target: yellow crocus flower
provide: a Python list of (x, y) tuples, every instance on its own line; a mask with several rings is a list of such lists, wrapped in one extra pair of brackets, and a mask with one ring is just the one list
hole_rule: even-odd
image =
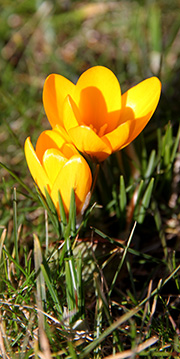
[(69, 212), (71, 192), (73, 187), (75, 194), (77, 215), (82, 213), (87, 205), (90, 198), (90, 193), (92, 182), (92, 178), (91, 171), (85, 159), (80, 155), (75, 147), (70, 143), (66, 143), (66, 135), (63, 139), (62, 132), (57, 127), (53, 130), (49, 130), (42, 132), (38, 139), (35, 151), (33, 147), (29, 136), (25, 142), (25, 155), (29, 169), (34, 180), (41, 192), (45, 195), (45, 188), (47, 189), (56, 208), (59, 215), (58, 192), (59, 190), (60, 192), (67, 216)]
[(116, 77), (111, 70), (102, 66), (96, 66), (89, 69), (82, 74), (75, 85), (63, 76), (56, 74), (49, 75), (45, 82), (43, 92), (43, 102), (47, 117), (53, 129), (57, 124), (65, 130), (78, 150), (88, 155), (94, 160), (100, 162), (105, 160), (110, 154), (123, 148), (135, 139), (144, 128), (152, 116), (157, 106), (160, 97), (161, 89), (161, 83), (157, 77), (152, 77), (145, 80), (130, 89), (122, 95), (120, 85)]

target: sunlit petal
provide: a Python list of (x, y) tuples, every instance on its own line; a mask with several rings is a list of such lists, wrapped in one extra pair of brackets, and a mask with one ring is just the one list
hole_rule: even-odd
[(78, 106), (85, 125), (89, 125), (91, 124), (99, 131), (106, 121), (107, 124), (107, 131), (111, 131), (116, 127), (119, 120), (119, 112), (121, 108), (121, 91), (119, 83), (116, 77), (111, 70), (105, 67), (101, 66), (96, 66), (89, 69), (82, 74), (77, 82), (74, 94), (74, 100)]
[(69, 129), (79, 126), (80, 123), (81, 125), (81, 117), (78, 109), (75, 103), (71, 97), (70, 95), (68, 96), (67, 96), (64, 102), (63, 109), (63, 123), (65, 128), (69, 135)]
[(127, 92), (122, 95), (122, 108), (120, 116), (120, 123), (124, 122), (131, 119), (145, 118), (149, 117), (150, 119), (154, 112), (158, 104), (161, 90), (161, 84), (158, 78), (154, 77), (145, 80), (141, 82), (137, 85), (128, 90)]
[(53, 126), (53, 131), (57, 131), (65, 141), (65, 142), (70, 143), (71, 141), (71, 140), (67, 132), (64, 127), (57, 125), (54, 127)]
[(96, 161), (96, 160), (100, 162), (104, 160), (112, 153), (112, 150), (111, 146), (107, 138), (102, 139), (96, 135), (96, 134), (90, 127), (86, 126), (79, 126), (69, 130), (69, 134), (72, 138), (73, 142), (80, 152), (86, 153), (90, 156)]
[[(72, 142), (76, 146), (78, 150), (88, 155), (95, 161), (101, 162), (113, 152), (118, 150), (124, 147), (136, 138), (146, 125), (152, 116), (157, 106), (159, 100), (161, 89), (161, 83), (156, 77), (152, 77), (139, 83), (121, 96), (121, 91), (119, 83), (115, 75), (108, 68), (101, 66), (95, 66), (84, 72), (80, 77), (75, 86), (60, 75), (53, 75), (47, 79), (44, 92), (44, 102), (48, 101), (48, 95), (46, 98), (46, 92), (53, 92), (53, 98), (59, 98), (58, 105), (56, 100), (52, 100), (52, 106), (56, 107), (52, 112), (56, 118), (61, 116), (60, 127), (65, 139), (65, 131), (69, 137), (68, 143)], [(59, 121), (54, 120), (53, 125)], [(64, 133), (61, 129), (64, 128)]]
[(72, 95), (74, 91), (75, 85), (63, 76), (56, 74), (52, 74), (47, 77), (47, 78), (44, 85), (43, 92), (43, 102), (45, 111), (49, 121), (52, 127), (53, 127), (58, 124), (59, 125), (63, 125), (62, 116), (62, 107), (64, 100), (68, 94)]
[(51, 130), (47, 130), (47, 131), (42, 132), (39, 137), (36, 144), (36, 153), (41, 163), (45, 151), (50, 148), (59, 149), (61, 149), (66, 142), (65, 140), (58, 131)]
[(73, 144), (65, 143), (61, 149), (62, 152), (64, 156), (68, 159), (69, 159), (74, 155), (79, 154), (78, 150), (76, 148)]
[(52, 184), (54, 183), (57, 176), (67, 161), (67, 159), (56, 149), (47, 149), (44, 154), (43, 159), (43, 164), (44, 168), (46, 171), (47, 175), (49, 178)]
[(45, 186), (48, 190), (51, 188), (51, 183), (42, 166), (42, 165), (37, 157), (31, 142), (30, 137), (28, 137), (25, 142), (25, 147), (24, 147), (26, 159), (29, 169), (34, 180), (43, 194), (45, 194), (44, 189)]
[(125, 146), (128, 141), (130, 134), (131, 129), (130, 126), (130, 121), (124, 123), (118, 127), (113, 131), (103, 136), (102, 139), (104, 139), (106, 138), (110, 143), (112, 147), (112, 152), (118, 151), (120, 149)]
[(102, 139), (107, 138), (111, 144), (113, 152), (119, 150), (127, 145), (134, 140), (145, 127), (152, 116), (157, 106), (159, 100), (161, 89), (161, 82), (155, 77), (153, 77), (143, 81), (126, 92), (122, 97), (122, 106), (120, 118), (120, 125), (113, 131), (105, 135)]
[[(56, 127), (52, 130), (48, 130), (41, 133), (37, 141), (36, 148), (36, 153), (41, 163), (45, 151), (50, 148), (58, 149), (65, 157), (69, 158), (73, 155), (78, 153), (77, 149), (76, 149), (72, 143), (68, 143), (66, 140), (65, 135), (64, 137), (61, 133), (61, 128), (56, 128)], [(71, 141), (69, 135), (67, 140)]]
[(57, 209), (58, 207), (58, 191), (60, 191), (66, 212), (69, 210), (71, 193), (72, 188), (74, 188), (76, 200), (77, 211), (80, 212), (87, 195), (91, 188), (92, 180), (91, 172), (89, 167), (87, 163), (82, 156), (75, 155), (66, 163), (57, 177), (52, 189), (51, 196)]
[(123, 123), (119, 126), (115, 130), (104, 136), (103, 137), (102, 139), (106, 138), (111, 144), (112, 148), (112, 152), (118, 151), (126, 146), (136, 138), (144, 128), (148, 122), (149, 120), (149, 115), (147, 114), (148, 115), (143, 117), (136, 120), (130, 120)]

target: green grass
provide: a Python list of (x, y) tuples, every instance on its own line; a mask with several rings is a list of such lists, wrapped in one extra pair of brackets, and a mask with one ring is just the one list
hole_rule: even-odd
[[(13, 359), (38, 358), (113, 358), (178, 358), (180, 354), (179, 335), (180, 256), (179, 233), (180, 224), (179, 169), (180, 153), (179, 104), (180, 86), (179, 27), (180, 23), (178, 1), (126, 1), (102, 2), (56, 1), (52, 2), (24, 0), (6, 1), (6, 5), (0, 0), (1, 15), (0, 28), (1, 112), (0, 133), (0, 263), (0, 357)], [(123, 92), (143, 79), (153, 75), (158, 76), (162, 83), (162, 96), (156, 112), (145, 130), (133, 143), (120, 152), (111, 156), (100, 168), (98, 178), (91, 202), (80, 227), (76, 230), (74, 201), (72, 196), (70, 219), (67, 224), (60, 197), (61, 221), (60, 225), (49, 197), (45, 201), (36, 189), (27, 167), (23, 148), (26, 137), (30, 135), (34, 144), (41, 131), (50, 128), (43, 109), (42, 100), (42, 89), (45, 78), (51, 73), (59, 73), (75, 82), (80, 74), (89, 67), (95, 65), (103, 65), (109, 67), (119, 79)]]

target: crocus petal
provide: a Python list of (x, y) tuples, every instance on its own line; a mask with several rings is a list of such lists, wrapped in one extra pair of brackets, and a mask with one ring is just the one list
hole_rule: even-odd
[[(69, 158), (73, 155), (78, 153), (78, 152), (75, 147), (71, 143), (67, 143), (66, 139), (65, 137), (61, 135), (61, 131), (60, 128), (56, 128), (52, 130), (48, 130), (41, 133), (37, 141), (36, 148), (36, 153), (41, 163), (45, 151), (50, 148), (59, 149), (65, 157)], [(70, 138), (69, 135), (68, 138)]]
[(51, 183), (53, 184), (58, 174), (67, 161), (67, 159), (56, 149), (47, 149), (44, 154), (43, 159), (43, 165), (48, 177), (49, 177)]
[(112, 153), (112, 149), (108, 139), (104, 138), (103, 139), (97, 136), (96, 134), (90, 127), (86, 126), (79, 126), (69, 130), (69, 134), (72, 138), (73, 142), (80, 152), (85, 153), (86, 153), (90, 156), (95, 160), (99, 162), (103, 161)]
[(157, 106), (159, 100), (161, 89), (161, 82), (155, 77), (153, 77), (143, 81), (126, 92), (122, 97), (122, 106), (120, 120), (120, 125), (113, 131), (109, 133), (102, 137), (102, 139), (106, 138), (111, 144), (113, 152), (121, 149), (126, 146), (136, 138), (145, 127), (152, 116)]
[[(85, 125), (91, 125), (99, 131), (102, 126), (107, 122), (107, 132), (112, 131), (116, 127), (119, 120), (119, 112), (121, 108), (121, 91), (119, 83), (116, 77), (111, 70), (105, 67), (101, 66), (96, 66), (89, 69), (82, 74), (79, 79), (76, 85), (73, 99), (78, 106)], [(111, 113), (110, 118), (107, 114)]]
[(42, 132), (39, 137), (36, 144), (36, 153), (41, 163), (45, 151), (50, 148), (61, 149), (62, 147), (66, 142), (62, 136), (58, 132), (58, 131), (51, 130), (47, 130)]
[[(67, 96), (64, 103), (64, 110), (63, 115), (64, 125), (71, 139), (74, 144), (82, 153), (86, 153), (91, 156), (98, 161), (102, 161), (109, 156), (112, 152), (111, 146), (106, 138), (103, 141), (90, 127), (82, 125), (81, 127), (76, 119), (81, 115), (77, 113), (77, 109), (75, 104), (71, 97)], [(80, 118), (78, 122), (81, 122)]]
[(70, 137), (66, 131), (65, 128), (62, 127), (57, 125), (57, 126), (54, 127), (52, 131), (54, 132), (56, 131), (62, 138), (63, 136), (64, 142), (57, 137), (54, 138), (55, 141), (58, 146), (58, 147), (66, 158), (68, 159), (74, 155), (79, 153), (78, 152), (74, 145), (73, 145)]
[(48, 177), (41, 164), (35, 152), (31, 142), (30, 137), (28, 137), (25, 142), (25, 147), (24, 147), (26, 159), (29, 169), (34, 180), (43, 194), (45, 195), (44, 187), (45, 187), (49, 190), (51, 188), (51, 184)]
[(141, 82), (127, 91), (127, 92), (122, 95), (122, 106), (120, 118), (120, 123), (124, 122), (131, 119), (137, 119), (149, 116), (149, 120), (154, 112), (156, 108), (159, 101), (161, 89), (161, 84), (158, 78), (154, 77), (145, 80)]
[(54, 127), (53, 126), (53, 130), (58, 132), (61, 136), (62, 137), (64, 138), (65, 142), (70, 143), (71, 143), (71, 140), (69, 136), (64, 127), (57, 125)]
[(102, 139), (106, 138), (111, 144), (112, 148), (112, 152), (118, 151), (119, 150), (123, 148), (133, 141), (140, 133), (144, 128), (149, 120), (149, 116), (148, 115), (141, 118), (139, 118), (137, 122), (137, 120), (130, 120), (123, 123), (116, 129), (103, 137)]
[[(89, 69), (82, 74), (75, 85), (61, 75), (50, 75), (45, 82), (43, 96), (44, 106), (51, 124), (55, 128), (59, 124), (64, 139), (69, 136), (67, 150), (71, 149), (68, 144), (72, 141), (80, 152), (86, 153), (93, 159), (97, 161), (102, 161), (112, 153), (126, 146), (137, 137), (146, 125), (152, 116), (157, 106), (159, 100), (161, 89), (161, 82), (155, 77), (150, 78), (140, 83), (129, 90), (122, 97), (119, 83), (116, 77), (111, 70), (102, 66), (96, 66)], [(66, 145), (63, 145), (61, 149), (65, 152)]]
[(47, 78), (44, 85), (43, 92), (43, 102), (45, 111), (49, 121), (52, 127), (53, 127), (58, 124), (62, 126), (62, 107), (65, 97), (69, 94), (73, 94), (75, 86), (74, 84), (64, 77), (60, 75), (56, 74), (52, 74), (47, 77)]
[[(131, 122), (133, 121), (129, 121), (125, 122), (113, 131), (107, 134), (102, 137), (103, 141), (104, 139), (108, 140), (112, 147), (112, 152), (113, 152), (117, 151), (126, 146), (127, 143), (128, 145), (128, 140), (130, 136), (130, 132), (132, 128), (131, 126)], [(133, 123), (134, 125), (134, 120)]]
[(79, 126), (80, 122), (81, 123), (79, 110), (78, 109), (76, 105), (70, 95), (68, 95), (65, 100), (64, 102), (63, 109), (63, 124), (65, 128), (69, 135), (69, 129)]
[(91, 188), (92, 181), (92, 177), (90, 169), (87, 163), (82, 156), (75, 155), (67, 162), (59, 173), (53, 186), (51, 194), (51, 197), (57, 209), (58, 209), (58, 191), (60, 191), (66, 212), (69, 212), (71, 192), (72, 188), (74, 188), (76, 200), (76, 204), (77, 212), (80, 212), (85, 200), (87, 195)]

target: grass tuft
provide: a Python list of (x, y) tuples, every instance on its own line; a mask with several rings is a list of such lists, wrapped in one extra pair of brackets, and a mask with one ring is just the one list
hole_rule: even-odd
[[(147, 1), (123, 1), (103, 2), (55, 1), (51, 4), (45, 1), (0, 1), (1, 13), (0, 30), (1, 110), (0, 137), (0, 304), (0, 355), (3, 359), (52, 358), (93, 359), (154, 358), (178, 358), (180, 354), (179, 334), (180, 292), (180, 247), (179, 243), (180, 223), (180, 192), (179, 188), (180, 150), (179, 101), (180, 90), (179, 37), (179, 8), (177, 0), (153, 2)], [(116, 74), (120, 82), (122, 93), (145, 78), (155, 75), (162, 81), (162, 94), (158, 108), (150, 122), (141, 135), (125, 149), (109, 157), (102, 166), (96, 168), (97, 177), (91, 201), (80, 222), (76, 215), (74, 192), (72, 192), (70, 213), (68, 219), (59, 193), (60, 214), (56, 213), (54, 205), (47, 191), (45, 199), (34, 185), (26, 164), (23, 150), (25, 138), (30, 135), (34, 144), (40, 132), (50, 128), (42, 106), (42, 90), (45, 78), (51, 73), (58, 73), (75, 82), (83, 71), (94, 65), (107, 66)]]

